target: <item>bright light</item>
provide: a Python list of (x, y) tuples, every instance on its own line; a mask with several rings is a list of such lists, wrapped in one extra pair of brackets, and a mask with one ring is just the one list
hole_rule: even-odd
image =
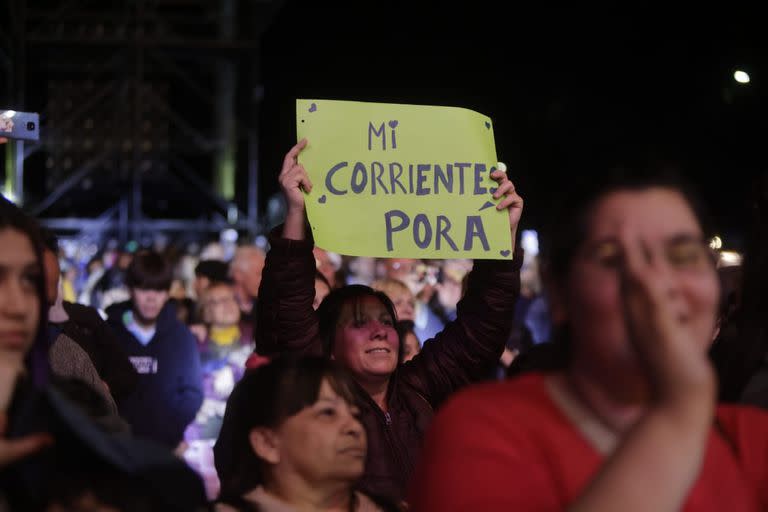
[(268, 241), (267, 237), (263, 235), (258, 235), (254, 241), (254, 245), (266, 251), (268, 247)]
[(710, 248), (714, 250), (718, 250), (722, 248), (722, 241), (720, 237), (716, 235), (711, 239), (709, 244)]
[(233, 229), (227, 229), (221, 232), (220, 239), (226, 242), (233, 243), (237, 242), (238, 238), (238, 232)]
[(743, 258), (741, 254), (737, 252), (733, 251), (721, 251), (719, 255), (718, 267), (723, 267), (738, 266), (742, 264)]
[(742, 84), (746, 84), (750, 83), (750, 77), (747, 72), (740, 70), (738, 70), (734, 72), (734, 78), (737, 82)]
[(7, 200), (15, 204), (17, 203), (17, 198), (15, 194), (11, 191), (7, 190), (2, 193), (2, 194)]
[(533, 230), (523, 230), (521, 236), (521, 245), (527, 255), (536, 256), (539, 252), (539, 244), (538, 235), (537, 231)]
[(0, 115), (0, 117), (1, 117), (9, 119), (15, 116), (16, 115), (16, 111), (12, 110), (8, 110), (4, 112)]

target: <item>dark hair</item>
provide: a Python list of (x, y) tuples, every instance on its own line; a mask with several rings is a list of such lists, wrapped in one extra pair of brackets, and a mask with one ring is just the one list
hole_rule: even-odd
[(405, 349), (405, 342), (408, 334), (412, 334), (417, 340), (417, 353), (421, 351), (421, 347), (420, 345), (421, 341), (416, 334), (415, 329), (415, 323), (411, 320), (400, 320), (395, 324), (395, 328), (398, 334), (399, 340), (399, 360), (402, 364), (406, 356)]
[[(598, 185), (594, 181), (569, 183), (562, 187), (560, 191), (564, 196), (553, 195), (553, 212), (548, 226), (543, 232), (541, 250), (543, 279), (551, 286), (560, 287), (566, 281), (576, 254), (587, 236), (592, 213), (598, 201), (612, 193), (624, 191), (641, 191), (658, 187), (678, 191), (691, 208), (705, 235), (711, 234), (711, 223), (703, 205), (694, 191), (680, 176), (678, 168), (667, 161), (641, 159), (637, 162), (614, 165), (601, 175)], [(567, 326), (553, 326), (552, 345), (536, 347), (514, 364), (510, 372), (522, 372), (518, 368), (529, 370), (550, 371), (563, 368), (569, 363), (571, 349)]]
[(194, 272), (196, 277), (206, 277), (213, 283), (224, 283), (231, 284), (232, 280), (229, 274), (229, 266), (226, 262), (215, 260), (202, 260), (197, 265)]
[(345, 371), (332, 360), (318, 357), (304, 357), (300, 358), (280, 357), (263, 366), (248, 371), (235, 387), (228, 400), (220, 434), (214, 449), (216, 468), (220, 478), (222, 499), (234, 499), (265, 482), (264, 463), (254, 452), (250, 444), (249, 435), (252, 429), (259, 427), (277, 428), (284, 421), (317, 401), (322, 381), (326, 378), (334, 391), (350, 404), (359, 404), (355, 383)]
[(40, 230), (42, 239), (43, 249), (49, 251), (55, 254), (58, 254), (59, 248), (59, 243), (58, 239), (55, 234), (43, 226)]
[(48, 345), (46, 337), (45, 328), (47, 321), (47, 301), (45, 289), (44, 267), (42, 261), (43, 245), (39, 227), (33, 219), (23, 213), (19, 208), (4, 197), (0, 196), (0, 229), (13, 229), (27, 236), (33, 248), (35, 255), (37, 270), (35, 277), (35, 288), (37, 293), (40, 310), (37, 331), (34, 342), (25, 359), (26, 365), (33, 382), (40, 387), (45, 386), (48, 382), (50, 371), (48, 360)]
[[(329, 357), (333, 354), (336, 328), (343, 309), (346, 304), (350, 303), (356, 306), (366, 297), (374, 297), (382, 303), (392, 319), (393, 327), (397, 321), (397, 316), (395, 308), (392, 302), (386, 294), (375, 290), (368, 286), (355, 284), (341, 287), (331, 291), (319, 306), (317, 313), (319, 320), (319, 333), (323, 347), (323, 353)], [(399, 359), (403, 353), (403, 339), (399, 336)]]
[(127, 269), (125, 278), (126, 284), (129, 288), (169, 291), (173, 278), (173, 271), (171, 265), (163, 256), (156, 252), (152, 251), (140, 251), (133, 258)]
[(677, 168), (664, 162), (642, 162), (634, 165), (625, 164), (613, 167), (601, 175), (599, 184), (581, 182), (565, 187), (567, 197), (556, 197), (549, 225), (544, 232), (541, 248), (542, 260), (547, 276), (557, 283), (562, 283), (569, 272), (574, 256), (586, 238), (592, 213), (597, 202), (611, 193), (623, 191), (641, 191), (657, 187), (678, 191), (691, 208), (705, 235), (711, 234), (711, 223), (703, 205), (695, 191), (681, 178)]
[(415, 323), (411, 320), (399, 320), (396, 324), (396, 329), (401, 339), (404, 339), (406, 335), (410, 333), (415, 335)]

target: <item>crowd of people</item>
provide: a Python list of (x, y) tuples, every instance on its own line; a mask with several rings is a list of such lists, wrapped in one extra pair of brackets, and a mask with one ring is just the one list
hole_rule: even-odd
[[(686, 185), (653, 165), (606, 169), (602, 183), (569, 190), (569, 199), (554, 206), (538, 260), (527, 259), (518, 238), (524, 203), (502, 165), (492, 173), (495, 207), (507, 213), (514, 257), (510, 260), (440, 261), (341, 257), (314, 246), (303, 202), (313, 183), (297, 158), (308, 143), (302, 140), (287, 153), (278, 180), (287, 205), (285, 222), (268, 233), (268, 249), (246, 244), (230, 252), (213, 244), (194, 259), (142, 248), (93, 259), (81, 274), (54, 237), (9, 201), (0, 201), (0, 510), (258, 510), (262, 511), (517, 510), (768, 510), (768, 415), (756, 407), (718, 402), (726, 383), (731, 402), (768, 403), (759, 379), (767, 352), (748, 281), (726, 293), (703, 206)], [(751, 369), (738, 383), (726, 377), (728, 365)], [(761, 283), (761, 267), (752, 266), (753, 283)], [(738, 334), (749, 333), (752, 343), (744, 349)], [(755, 248), (767, 238), (757, 229)]]

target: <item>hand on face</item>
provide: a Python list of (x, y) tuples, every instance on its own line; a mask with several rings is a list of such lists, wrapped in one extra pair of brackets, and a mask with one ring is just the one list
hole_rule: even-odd
[(694, 378), (696, 373), (707, 367), (706, 354), (719, 301), (718, 281), (699, 223), (685, 198), (674, 189), (660, 188), (611, 192), (597, 201), (591, 210), (583, 244), (570, 265), (567, 277), (562, 286), (553, 288), (552, 301), (553, 315), (566, 325), (573, 344), (572, 370), (600, 384), (606, 391), (624, 400), (645, 400), (650, 392), (656, 400), (681, 383), (670, 380), (676, 376)]
[(714, 309), (710, 315), (697, 310), (697, 304), (685, 298), (685, 289), (680, 283), (680, 273), (704, 271), (713, 272), (714, 267), (701, 259), (706, 257), (700, 241), (682, 242), (698, 246), (682, 250), (689, 253), (686, 257), (696, 267), (676, 268), (675, 257), (670, 255), (670, 251), (681, 251), (658, 240), (654, 241), (644, 237), (631, 225), (624, 225), (620, 231), (619, 242), (623, 257), (620, 272), (620, 281), (625, 320), (629, 339), (648, 375), (654, 399), (686, 402), (697, 395), (713, 401), (715, 385), (714, 373), (707, 358), (705, 348), (714, 328)]

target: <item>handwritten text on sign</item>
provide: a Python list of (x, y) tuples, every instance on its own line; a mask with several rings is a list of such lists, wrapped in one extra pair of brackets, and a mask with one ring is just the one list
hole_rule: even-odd
[(307, 168), (314, 187), (307, 199), (307, 209), (316, 245), (342, 254), (366, 256), (430, 258), (470, 258), (493, 259), (511, 258), (511, 242), (507, 213), (497, 211), (492, 197), (496, 184), (488, 175), (495, 169), (496, 158), (492, 124), (488, 118), (472, 111), (458, 108), (367, 103), (321, 100), (297, 100), (297, 135), (310, 141), (298, 160)]

